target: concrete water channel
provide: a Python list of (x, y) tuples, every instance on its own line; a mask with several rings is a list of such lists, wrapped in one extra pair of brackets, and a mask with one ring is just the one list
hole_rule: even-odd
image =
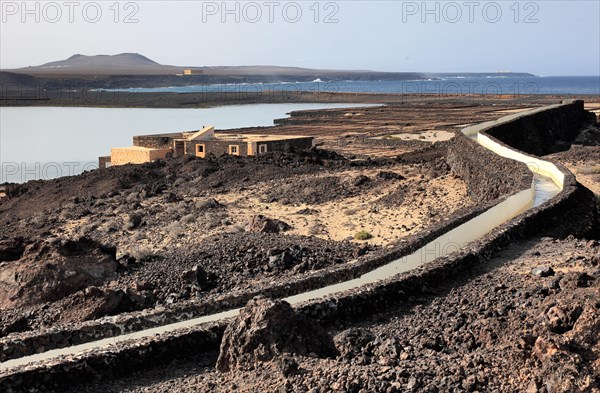
[[(536, 109), (504, 117), (496, 121), (484, 123), (462, 129), (463, 133), (495, 153), (525, 163), (534, 174), (531, 188), (511, 196), (477, 216), (433, 240), (412, 253), (373, 270), (357, 278), (284, 298), (293, 305), (320, 298), (328, 295), (374, 283), (410, 270), (459, 250), (488, 233), (493, 229), (533, 207), (541, 204), (558, 194), (563, 188), (564, 175), (550, 162), (526, 155), (500, 144), (480, 132), (494, 125), (511, 120), (518, 116), (536, 112), (541, 109)], [(52, 350), (29, 356), (9, 360), (2, 363), (1, 374), (13, 368), (39, 361), (52, 359), (67, 355), (75, 355), (93, 349), (107, 347), (121, 341), (144, 338), (175, 331), (179, 329), (197, 326), (204, 323), (217, 321), (237, 315), (240, 308), (230, 310), (153, 328), (64, 348)]]

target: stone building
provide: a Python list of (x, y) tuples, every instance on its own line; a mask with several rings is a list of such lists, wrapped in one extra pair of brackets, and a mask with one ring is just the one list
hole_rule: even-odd
[(282, 151), (289, 147), (301, 150), (310, 149), (313, 145), (313, 137), (308, 136), (286, 135), (236, 134), (223, 133), (215, 134), (213, 126), (208, 126), (198, 131), (136, 136), (133, 137), (133, 146), (128, 147), (111, 148), (111, 155), (99, 158), (99, 168), (104, 168), (108, 165), (138, 164), (171, 157), (192, 156), (203, 158), (210, 154), (217, 156), (224, 154), (243, 156), (254, 156), (273, 151)]

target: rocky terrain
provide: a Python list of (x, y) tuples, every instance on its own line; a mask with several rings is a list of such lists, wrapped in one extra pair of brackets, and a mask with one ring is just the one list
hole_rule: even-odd
[[(409, 105), (299, 112), (275, 127), (273, 132), (316, 135), (319, 148), (311, 152), (291, 152), (270, 154), (256, 158), (214, 157), (207, 159), (179, 159), (138, 166), (122, 166), (49, 181), (35, 181), (6, 187), (7, 198), (0, 198), (0, 239), (1, 303), (0, 330), (1, 335), (155, 307), (252, 287), (280, 277), (289, 277), (329, 266), (347, 263), (362, 257), (374, 256), (404, 239), (482, 202), (481, 196), (450, 171), (446, 158), (448, 141), (418, 139), (422, 129), (453, 135), (458, 125), (497, 117), (508, 110), (485, 104), (441, 102), (435, 105), (418, 101)], [(117, 264), (76, 286), (68, 283), (79, 277), (63, 263), (51, 261), (66, 241), (78, 245), (93, 242), (111, 251)], [(60, 267), (53, 274), (15, 275), (26, 260), (45, 261), (49, 268)], [(15, 310), (16, 297), (27, 288), (57, 293), (31, 295), (32, 299), (53, 299), (49, 302), (31, 301)], [(92, 259), (91, 250), (74, 257), (75, 261)], [(246, 128), (234, 132), (266, 132), (265, 128)], [(258, 219), (267, 221), (270, 225), (250, 225)], [(360, 231), (368, 240), (354, 239)], [(532, 104), (518, 103), (519, 111)]]
[[(251, 316), (232, 324), (219, 354), (214, 352), (172, 362), (168, 365), (111, 381), (93, 382), (84, 388), (78, 387), (77, 392), (158, 392), (169, 391), (192, 392), (199, 391), (240, 392), (389, 392), (422, 391), (556, 392), (595, 391), (600, 388), (600, 327), (598, 318), (600, 299), (600, 247), (598, 242), (571, 238), (563, 240), (539, 238), (510, 246), (483, 265), (437, 288), (427, 288), (424, 294), (385, 312), (360, 321), (344, 321), (325, 328), (337, 352), (302, 349), (311, 347), (302, 338), (314, 333), (316, 338), (323, 327), (315, 326), (282, 342), (280, 334), (268, 327), (288, 312), (280, 303), (249, 304), (247, 309)], [(228, 353), (230, 339), (245, 343), (244, 351), (245, 367), (232, 367)], [(248, 327), (235, 334), (235, 325), (244, 320)]]
[[(274, 132), (315, 134), (319, 147), (307, 152), (286, 151), (253, 158), (225, 157), (171, 160), (144, 165), (115, 167), (74, 177), (7, 186), (0, 205), (0, 336), (198, 299), (212, 299), (215, 295), (268, 286), (302, 274), (383, 255), (406, 238), (453, 219), (523, 185), (522, 170), (474, 150), (467, 140), (437, 140), (438, 136), (469, 124), (526, 109), (529, 103), (500, 107), (494, 105), (444, 102), (427, 112), (428, 103), (372, 108), (304, 112), (280, 121)], [(398, 291), (401, 301), (361, 318), (334, 318), (321, 324), (280, 301), (260, 297), (251, 300), (225, 330), (220, 350), (208, 350), (131, 374), (94, 380), (72, 387), (71, 392), (256, 391), (281, 392), (512, 391), (545, 392), (595, 391), (600, 388), (598, 308), (600, 304), (598, 233), (590, 232), (587, 238), (536, 238), (514, 242), (503, 250), (496, 249), (472, 267), (408, 296)], [(584, 184), (597, 185), (598, 149), (592, 129), (582, 144), (548, 156), (569, 166)], [(513, 173), (513, 179), (495, 178), (494, 170)], [(478, 157), (461, 167), (460, 153)]]
[[(34, 182), (8, 187), (8, 197), (0, 200), (2, 235), (0, 245), (0, 333), (5, 334), (155, 307), (232, 291), (252, 288), (261, 283), (350, 262), (364, 256), (373, 256), (402, 239), (473, 205), (463, 182), (451, 174), (443, 158), (444, 148), (440, 146), (434, 159), (426, 163), (406, 163), (396, 159), (352, 161), (328, 151), (274, 153), (256, 158), (221, 157), (179, 160), (89, 172), (77, 177)], [(369, 234), (369, 240), (355, 240), (354, 235), (362, 230)]]
[(569, 150), (551, 155), (549, 156), (554, 158), (565, 164), (571, 170), (576, 174), (577, 180), (595, 193), (596, 195), (600, 196), (600, 147), (597, 145), (588, 146), (584, 145), (574, 145)]

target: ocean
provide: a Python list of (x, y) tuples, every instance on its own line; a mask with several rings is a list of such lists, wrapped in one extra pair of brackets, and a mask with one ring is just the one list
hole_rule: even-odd
[(578, 76), (518, 77), (496, 76), (479, 77), (465, 76), (453, 76), (451, 77), (433, 78), (424, 80), (384, 81), (323, 81), (319, 79), (311, 82), (248, 83), (192, 85), (193, 86), (145, 88), (114, 89), (119, 91), (138, 92), (162, 92), (195, 93), (228, 92), (244, 94), (258, 93), (264, 91), (295, 91), (299, 93), (341, 92), (356, 93), (428, 94), (447, 95), (459, 94), (476, 95), (487, 95), (498, 94), (515, 96), (522, 95), (544, 94), (555, 95), (600, 95), (600, 76)]

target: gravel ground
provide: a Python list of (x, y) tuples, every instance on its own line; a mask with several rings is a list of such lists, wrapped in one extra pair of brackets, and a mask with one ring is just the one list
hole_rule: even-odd
[(600, 387), (600, 346), (598, 342), (600, 297), (600, 248), (598, 242), (571, 238), (563, 241), (544, 238), (513, 245), (467, 275), (439, 288), (430, 288), (427, 294), (363, 321), (328, 328), (340, 353), (335, 359), (288, 354), (264, 363), (252, 371), (232, 371), (224, 373), (215, 372), (217, 353), (203, 354), (191, 359), (184, 359), (121, 379), (91, 383), (71, 391), (84, 392), (195, 392), (199, 391), (282, 392), (356, 392), (439, 391), (546, 392), (597, 391)]

